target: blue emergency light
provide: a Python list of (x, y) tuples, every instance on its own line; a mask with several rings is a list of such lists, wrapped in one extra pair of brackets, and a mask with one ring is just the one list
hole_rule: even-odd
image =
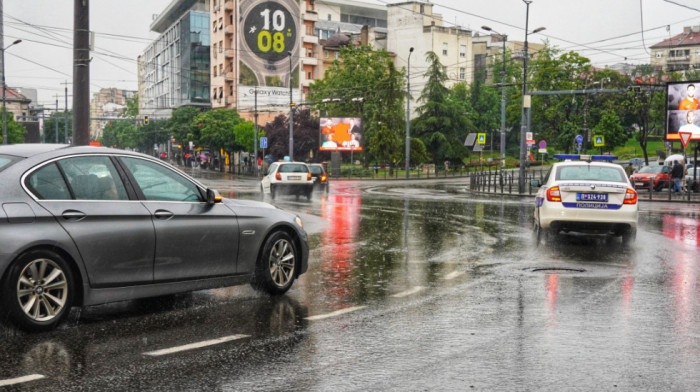
[(608, 155), (592, 155), (570, 154), (554, 154), (553, 157), (554, 159), (567, 160), (572, 160), (595, 161), (613, 161), (618, 159), (618, 156)]

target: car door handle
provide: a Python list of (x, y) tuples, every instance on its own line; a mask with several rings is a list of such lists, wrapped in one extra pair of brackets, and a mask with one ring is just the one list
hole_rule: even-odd
[(165, 220), (171, 219), (174, 215), (174, 213), (170, 211), (164, 210), (156, 210), (154, 214), (154, 215), (156, 219)]
[(88, 215), (80, 211), (74, 210), (67, 210), (62, 213), (62, 217), (66, 220), (73, 221), (79, 221), (83, 219)]

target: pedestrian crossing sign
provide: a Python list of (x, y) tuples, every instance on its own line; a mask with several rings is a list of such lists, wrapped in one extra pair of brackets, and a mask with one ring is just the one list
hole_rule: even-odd
[(478, 144), (486, 144), (486, 134), (484, 133), (478, 133)]
[(605, 146), (604, 136), (602, 135), (595, 135), (594, 138), (594, 147), (600, 147)]

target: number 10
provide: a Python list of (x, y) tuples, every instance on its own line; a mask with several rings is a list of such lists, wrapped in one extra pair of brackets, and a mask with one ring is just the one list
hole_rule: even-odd
[[(277, 31), (283, 31), (285, 24), (285, 16), (282, 10), (275, 10), (272, 15), (273, 29)], [(264, 20), (263, 30), (270, 30), (270, 9), (266, 9), (260, 13)]]

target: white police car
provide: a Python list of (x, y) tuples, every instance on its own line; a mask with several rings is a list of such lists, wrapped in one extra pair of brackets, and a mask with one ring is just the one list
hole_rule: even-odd
[(636, 235), (638, 214), (638, 197), (623, 169), (620, 165), (608, 162), (618, 158), (611, 156), (565, 155), (554, 155), (554, 158), (565, 160), (553, 164), (543, 181), (533, 179), (530, 186), (539, 187), (534, 214), (535, 236), (538, 245), (543, 238), (546, 242), (558, 234), (571, 232), (587, 234), (597, 234), (622, 237), (623, 244), (627, 244), (635, 239)]

